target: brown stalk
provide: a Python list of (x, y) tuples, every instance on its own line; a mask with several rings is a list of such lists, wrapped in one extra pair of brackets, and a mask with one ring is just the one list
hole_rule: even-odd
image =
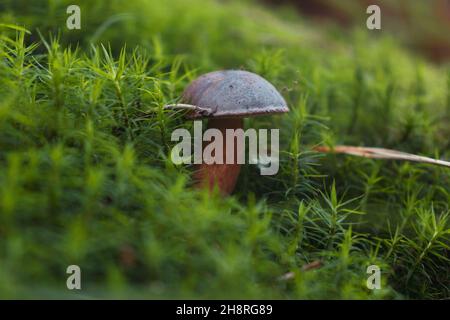
[[(237, 161), (239, 154), (243, 150), (238, 150), (236, 137), (234, 141), (234, 161), (231, 165), (226, 163), (227, 146), (226, 135), (226, 129), (243, 129), (243, 118), (235, 118), (215, 119), (213, 118), (208, 120), (208, 128), (212, 128), (220, 130), (224, 139), (222, 154), (222, 160), (223, 164), (219, 164), (215, 163), (211, 164), (207, 164), (204, 162), (201, 164), (196, 166), (196, 170), (194, 173), (194, 178), (197, 187), (213, 190), (216, 184), (221, 194), (228, 195), (232, 193), (236, 184), (240, 171), (241, 165), (237, 163)], [(202, 145), (204, 149), (206, 144)]]

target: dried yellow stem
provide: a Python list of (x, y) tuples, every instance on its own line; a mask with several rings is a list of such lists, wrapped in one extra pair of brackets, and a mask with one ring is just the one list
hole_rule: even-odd
[(383, 159), (402, 160), (433, 164), (443, 166), (450, 167), (450, 162), (445, 161), (417, 155), (407, 153), (399, 151), (382, 148), (347, 146), (341, 145), (339, 146), (335, 146), (331, 148), (330, 147), (322, 146), (315, 147), (314, 150), (318, 152), (329, 153), (339, 153), (352, 155), (364, 157), (368, 158)]

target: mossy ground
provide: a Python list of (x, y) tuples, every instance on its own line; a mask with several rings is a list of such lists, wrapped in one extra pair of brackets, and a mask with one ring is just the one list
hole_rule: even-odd
[[(311, 151), (316, 144), (347, 144), (388, 147), (414, 153), (450, 159), (450, 73), (445, 66), (435, 66), (402, 48), (388, 32), (370, 32), (362, 26), (351, 31), (314, 23), (286, 8), (268, 9), (254, 2), (182, 0), (77, 1), (82, 11), (82, 30), (66, 30), (66, 7), (74, 1), (0, 0), (0, 184), (0, 298), (26, 297), (107, 298), (362, 298), (446, 298), (450, 297), (449, 236), (450, 170), (427, 165), (318, 154)], [(170, 133), (177, 127), (191, 128), (181, 114), (162, 109), (164, 104), (177, 102), (184, 87), (200, 73), (224, 68), (242, 68), (263, 75), (281, 91), (292, 110), (288, 115), (246, 119), (246, 127), (280, 128), (281, 157), (280, 172), (275, 176), (260, 176), (257, 166), (244, 166), (236, 192), (228, 199), (190, 188), (190, 167), (173, 165), (170, 160)], [(82, 268), (82, 290), (76, 293), (66, 290), (66, 267), (74, 263)], [(374, 263), (382, 269), (382, 290), (368, 290), (366, 268)], [(304, 265), (321, 260), (322, 267), (306, 271)], [(13, 29), (14, 24), (30, 30)]]

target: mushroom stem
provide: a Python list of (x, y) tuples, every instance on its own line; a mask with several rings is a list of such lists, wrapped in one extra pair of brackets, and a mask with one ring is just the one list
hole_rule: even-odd
[[(218, 118), (208, 120), (208, 128), (212, 128), (220, 130), (223, 138), (223, 164), (219, 164), (215, 163), (211, 164), (206, 164), (204, 158), (202, 164), (196, 166), (194, 174), (195, 186), (201, 188), (208, 188), (211, 192), (217, 184), (219, 190), (222, 195), (228, 195), (233, 192), (240, 172), (240, 164), (237, 164), (238, 152), (243, 152), (243, 150), (237, 150), (237, 142), (235, 137), (234, 140), (234, 159), (233, 164), (226, 164), (226, 143), (227, 145), (226, 136), (226, 129), (243, 129), (243, 118)], [(203, 144), (203, 150), (209, 142)]]

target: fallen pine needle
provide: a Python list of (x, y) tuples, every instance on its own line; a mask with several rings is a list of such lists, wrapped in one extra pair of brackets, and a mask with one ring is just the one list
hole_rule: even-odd
[[(322, 261), (318, 260), (317, 260), (302, 266), (301, 270), (303, 271), (307, 271), (317, 269), (321, 267), (322, 265)], [(293, 272), (289, 272), (279, 277), (280, 282), (281, 281), (286, 281), (295, 278), (295, 273)]]
[(316, 260), (308, 264), (302, 266), (302, 271), (307, 271), (320, 268), (322, 265), (322, 261), (318, 260)]
[(340, 145), (332, 148), (325, 146), (318, 146), (313, 149), (318, 152), (329, 153), (339, 153), (353, 155), (368, 158), (383, 159), (402, 160), (433, 164), (443, 166), (450, 167), (450, 162), (445, 161), (417, 155), (407, 153), (399, 151), (381, 148), (348, 146)]

